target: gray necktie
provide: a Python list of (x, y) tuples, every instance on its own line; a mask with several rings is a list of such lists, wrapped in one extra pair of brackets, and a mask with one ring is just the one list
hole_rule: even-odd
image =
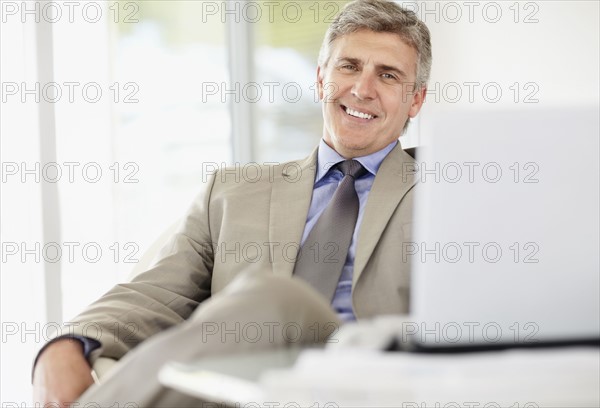
[(349, 250), (359, 211), (359, 201), (354, 184), (355, 179), (359, 178), (367, 172), (357, 160), (347, 160), (335, 165), (344, 175), (330, 202), (321, 215), (305, 241), (294, 269), (294, 275), (303, 279), (330, 301), (333, 297)]

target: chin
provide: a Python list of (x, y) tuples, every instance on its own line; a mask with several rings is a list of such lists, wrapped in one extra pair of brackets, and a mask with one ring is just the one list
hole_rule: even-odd
[(354, 157), (362, 155), (361, 151), (366, 151), (364, 150), (368, 148), (364, 144), (352, 143), (345, 143), (341, 142), (343, 143), (338, 143), (337, 146), (336, 151), (341, 154), (346, 153), (346, 155), (350, 154)]
[(372, 140), (367, 138), (363, 135), (359, 135), (361, 136), (357, 136), (349, 138), (342, 139), (342, 144), (350, 148), (358, 150), (362, 150), (367, 148), (372, 144)]

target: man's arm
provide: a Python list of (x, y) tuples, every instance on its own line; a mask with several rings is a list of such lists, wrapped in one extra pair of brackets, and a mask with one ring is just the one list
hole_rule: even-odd
[(213, 254), (209, 224), (208, 207), (215, 177), (206, 185), (206, 190), (196, 199), (179, 230), (161, 252), (160, 259), (152, 268), (136, 277), (132, 282), (117, 285), (65, 326), (61, 334), (76, 335), (98, 340), (101, 346), (88, 361), (84, 356), (82, 342), (78, 340), (62, 339), (44, 348), (38, 357), (34, 371), (33, 382), (35, 400), (41, 403), (56, 402), (63, 403), (77, 397), (93, 383), (89, 366), (100, 356), (118, 359), (149, 337), (187, 319), (200, 303), (210, 296), (213, 261)]

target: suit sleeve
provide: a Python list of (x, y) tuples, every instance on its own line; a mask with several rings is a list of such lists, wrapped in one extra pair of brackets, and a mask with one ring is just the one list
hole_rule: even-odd
[(101, 348), (92, 353), (91, 363), (100, 356), (118, 359), (149, 337), (187, 319), (201, 302), (210, 297), (212, 273), (214, 258), (209, 219), (209, 204), (216, 177), (214, 174), (207, 184), (204, 192), (200, 194), (188, 211), (178, 230), (160, 252), (159, 259), (150, 269), (134, 278), (131, 282), (118, 284), (71, 321), (61, 334), (67, 333), (99, 340)]

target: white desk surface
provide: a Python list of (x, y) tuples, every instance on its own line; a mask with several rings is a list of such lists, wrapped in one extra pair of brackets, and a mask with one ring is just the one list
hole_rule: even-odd
[(280, 407), (396, 407), (411, 408), (434, 407), (454, 408), (463, 407), (526, 407), (600, 407), (600, 348), (575, 347), (571, 348), (516, 350), (444, 355), (347, 350), (307, 350), (302, 352), (291, 350), (207, 359), (193, 364), (180, 365), (168, 364), (160, 373), (161, 383), (209, 401), (249, 406)]

